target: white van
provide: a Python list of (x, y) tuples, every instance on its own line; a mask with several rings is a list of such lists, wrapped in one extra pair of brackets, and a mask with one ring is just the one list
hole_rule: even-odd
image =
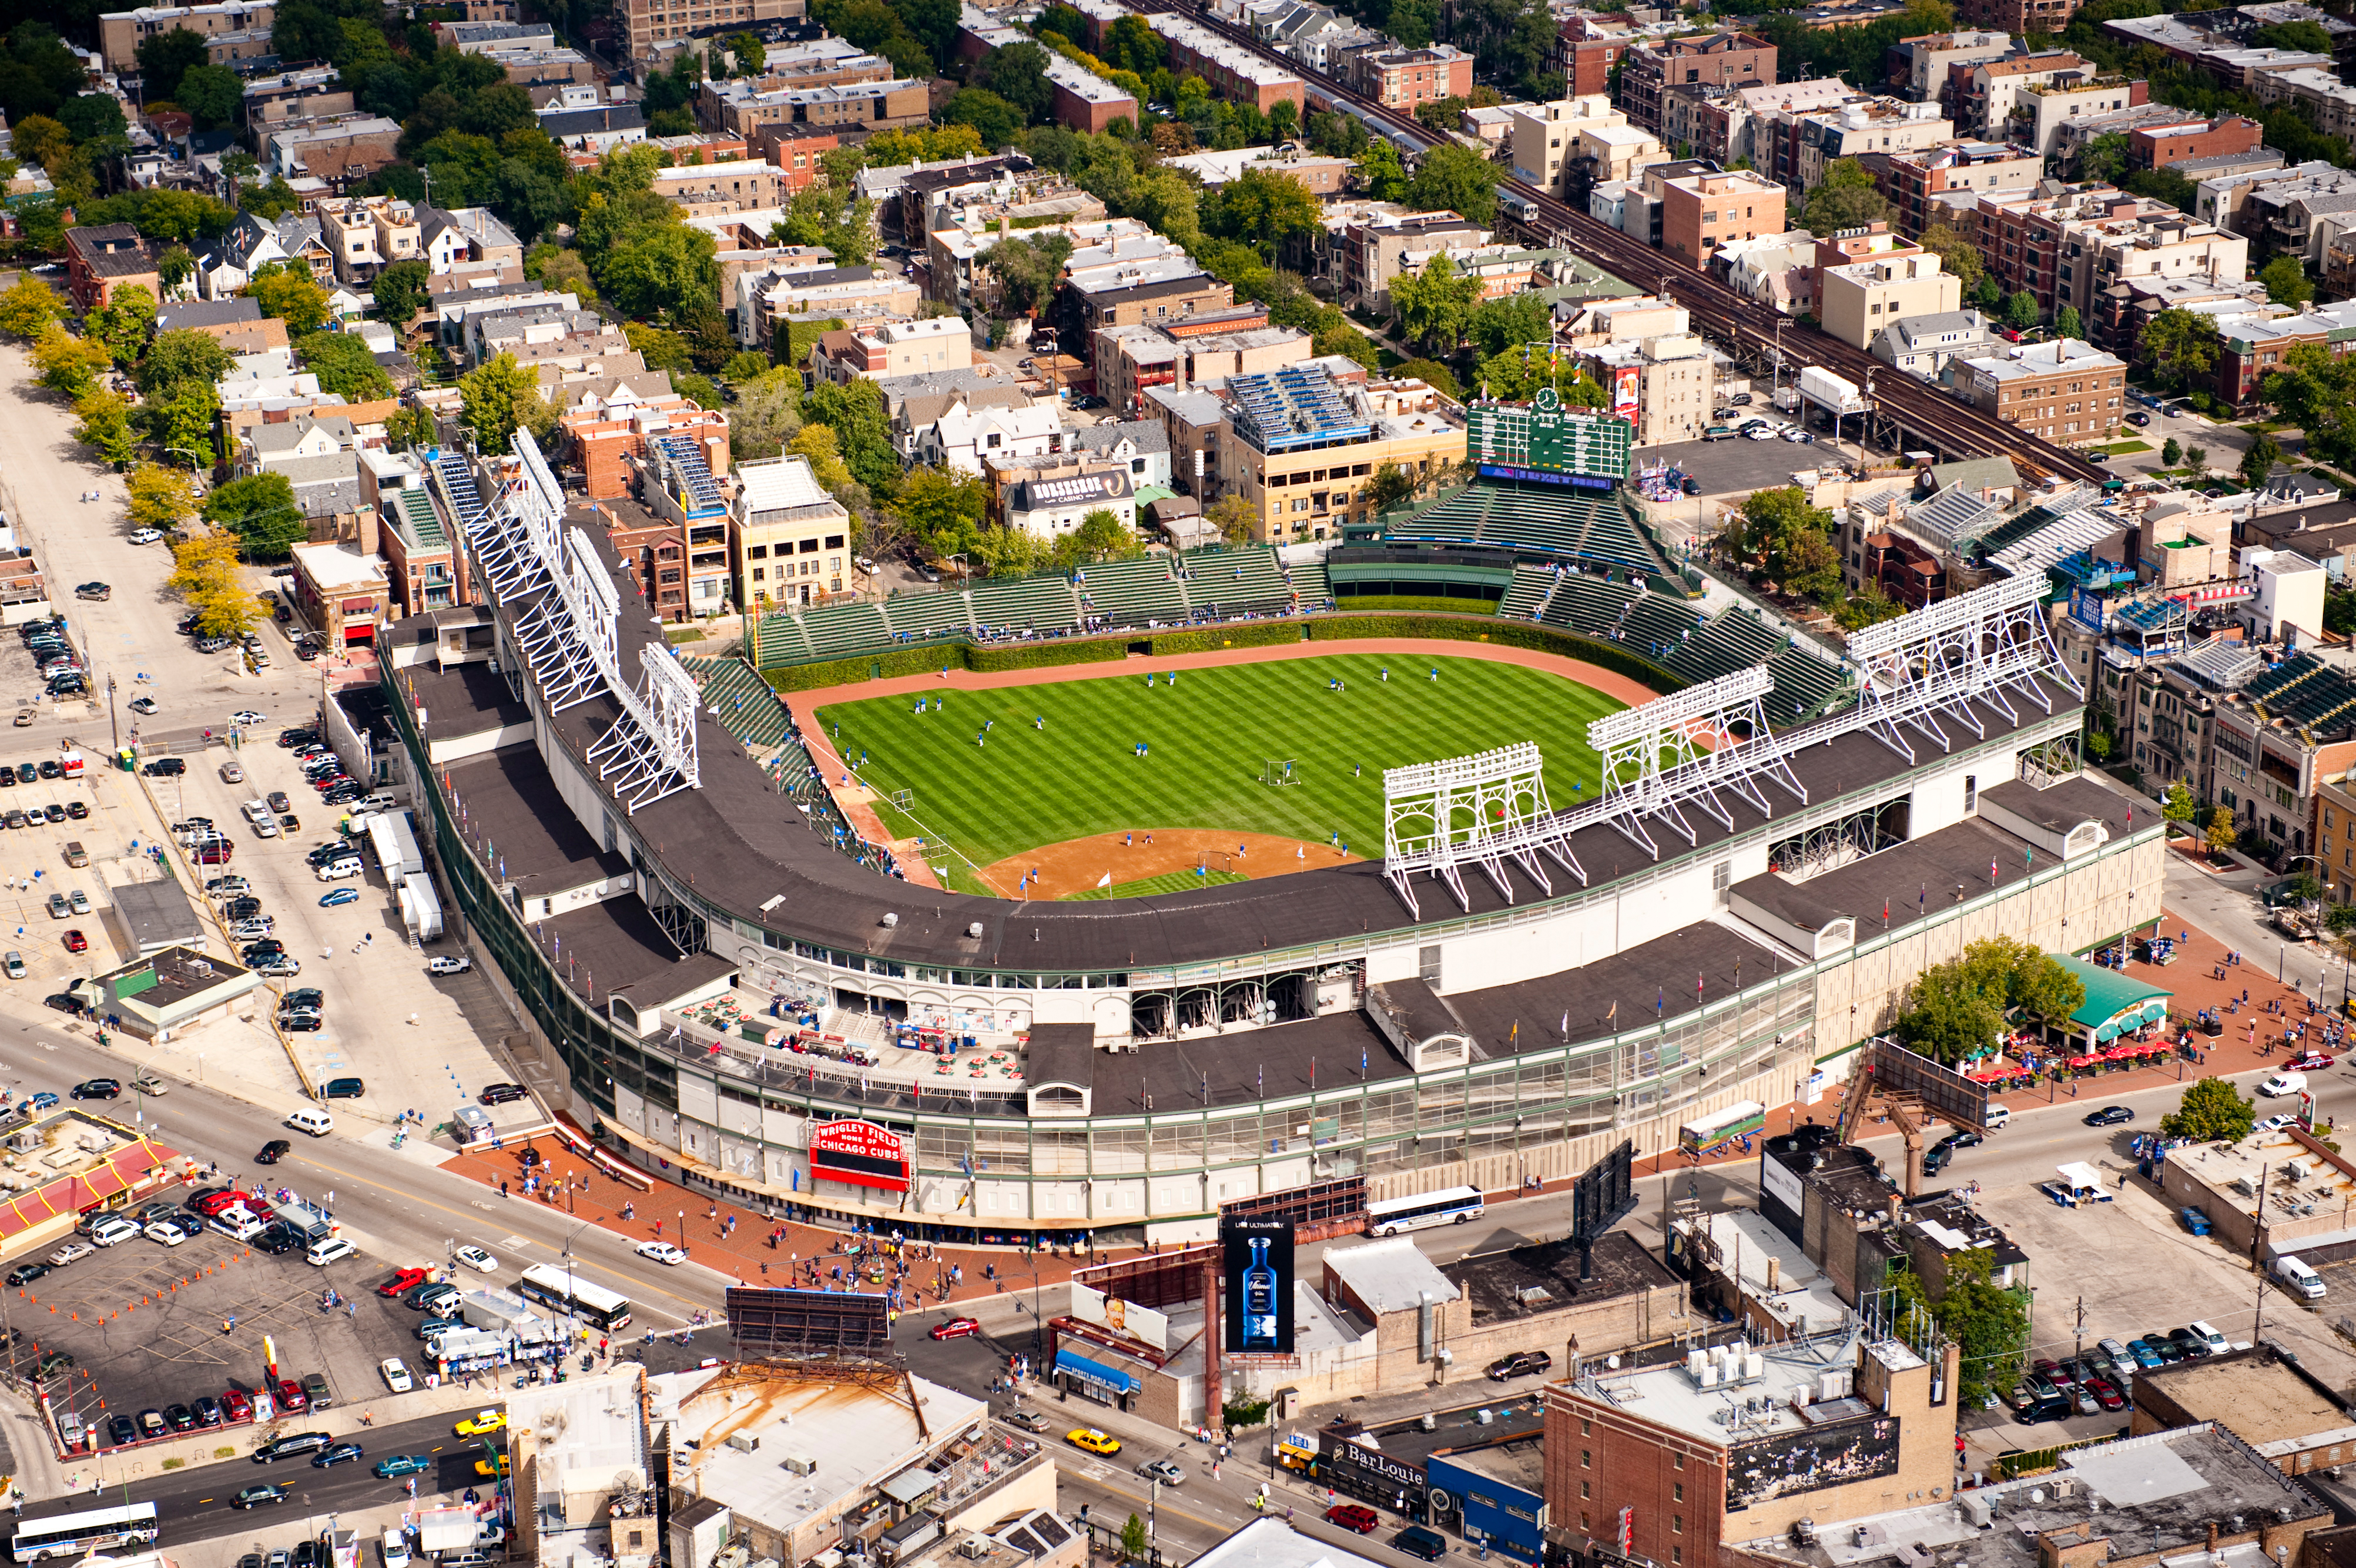
[(2008, 1125), (2012, 1114), (2008, 1107), (1999, 1104), (1992, 1104), (1987, 1107), (1985, 1117), (1985, 1127), (1989, 1132), (1995, 1132)]
[(2195, 1320), (2187, 1325), (2188, 1331), (2205, 1346), (2211, 1356), (2222, 1355), (2232, 1348), (2231, 1342), (2211, 1325), (2204, 1321)]
[(140, 1228), (121, 1216), (107, 1216), (93, 1224), (89, 1233), (91, 1241), (100, 1248), (108, 1248), (142, 1235)]
[(2258, 1086), (2257, 1092), (2265, 1097), (2284, 1097), (2304, 1093), (2307, 1089), (2307, 1078), (2303, 1072), (2285, 1071), (2272, 1074)]
[(324, 1266), (333, 1262), (354, 1255), (356, 1249), (350, 1241), (341, 1237), (330, 1237), (312, 1241), (306, 1249), (306, 1262), (315, 1266)]
[(301, 1131), (314, 1137), (323, 1137), (332, 1131), (334, 1123), (331, 1115), (321, 1110), (304, 1108), (290, 1113), (284, 1120), (284, 1124)]
[(2296, 1255), (2284, 1255), (2276, 1259), (2274, 1266), (2276, 1276), (2288, 1290), (2307, 1300), (2320, 1300), (2326, 1294), (2325, 1282)]
[(403, 1529), (397, 1527), (387, 1529), (383, 1533), (380, 1545), (383, 1568), (407, 1568), (411, 1561), (411, 1554)]

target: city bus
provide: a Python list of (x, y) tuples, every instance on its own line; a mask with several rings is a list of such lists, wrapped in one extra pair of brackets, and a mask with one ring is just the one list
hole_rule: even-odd
[(549, 1264), (535, 1264), (524, 1269), (516, 1287), (520, 1295), (610, 1335), (627, 1326), (631, 1320), (630, 1304), (624, 1296), (573, 1276), (569, 1279), (566, 1270)]
[(1758, 1102), (1742, 1101), (1680, 1126), (1678, 1145), (1686, 1154), (1698, 1154), (1725, 1142), (1763, 1130), (1767, 1109)]
[(1368, 1234), (1378, 1237), (1391, 1236), (1408, 1230), (1446, 1223), (1462, 1223), (1480, 1217), (1486, 1211), (1482, 1191), (1478, 1187), (1459, 1187), (1404, 1198), (1373, 1203), (1368, 1206)]
[(156, 1505), (151, 1501), (18, 1521), (10, 1548), (17, 1563), (31, 1563), (48, 1557), (77, 1558), (126, 1545), (153, 1545), (159, 1538)]

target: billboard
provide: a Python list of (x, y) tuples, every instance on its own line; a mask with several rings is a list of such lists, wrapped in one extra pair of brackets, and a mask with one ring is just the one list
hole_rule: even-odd
[(1612, 367), (1611, 387), (1612, 407), (1615, 413), (1635, 409), (1639, 403), (1641, 368), (1636, 366)]
[(1165, 1315), (1098, 1291), (1075, 1281), (1070, 1284), (1072, 1317), (1102, 1326), (1113, 1333), (1166, 1352), (1169, 1348), (1169, 1320)]
[(809, 1154), (813, 1178), (834, 1180), (896, 1192), (906, 1192), (910, 1187), (909, 1165), (902, 1137), (889, 1129), (862, 1120), (844, 1119), (820, 1124), (812, 1129)]
[(1727, 1489), (1730, 1510), (1865, 1479), (1896, 1474), (1900, 1458), (1900, 1422), (1894, 1417), (1868, 1414), (1858, 1418), (1814, 1425), (1736, 1445), (1729, 1455)]
[(723, 1294), (730, 1335), (741, 1349), (755, 1353), (769, 1349), (876, 1348), (890, 1345), (890, 1310), (887, 1297), (882, 1294), (731, 1286)]
[(1985, 1131), (1989, 1091), (1987, 1086), (1888, 1039), (1876, 1038), (1867, 1045), (1865, 1058), (1856, 1070), (1872, 1072), (1879, 1090), (1917, 1100), (1930, 1114), (1962, 1127)]
[(1427, 1502), (1427, 1482), (1423, 1472), (1415, 1466), (1387, 1455), (1367, 1444), (1323, 1438), (1320, 1478), (1344, 1491), (1376, 1501), (1413, 1517), (1422, 1518)]
[(1581, 1174), (1575, 1184), (1572, 1236), (1588, 1244), (1603, 1235), (1633, 1210), (1637, 1200), (1633, 1189), (1632, 1169), (1634, 1154), (1633, 1142), (1625, 1141)]
[(1222, 1220), (1224, 1349), (1233, 1355), (1294, 1354), (1294, 1227), (1290, 1219), (1232, 1219)]

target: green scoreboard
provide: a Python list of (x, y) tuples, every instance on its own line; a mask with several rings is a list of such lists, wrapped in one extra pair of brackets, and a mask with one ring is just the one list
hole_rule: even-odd
[(1552, 388), (1541, 388), (1528, 405), (1475, 402), (1468, 405), (1468, 458), (1483, 477), (1564, 485), (1594, 489), (1612, 489), (1628, 476), (1633, 426), (1627, 419), (1597, 411), (1564, 409)]

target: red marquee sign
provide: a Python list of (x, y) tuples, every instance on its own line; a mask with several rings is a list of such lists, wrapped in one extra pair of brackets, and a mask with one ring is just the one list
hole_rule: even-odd
[(896, 1192), (909, 1190), (909, 1166), (902, 1136), (887, 1129), (863, 1120), (847, 1119), (821, 1124), (812, 1129), (810, 1160), (813, 1177), (841, 1181)]

